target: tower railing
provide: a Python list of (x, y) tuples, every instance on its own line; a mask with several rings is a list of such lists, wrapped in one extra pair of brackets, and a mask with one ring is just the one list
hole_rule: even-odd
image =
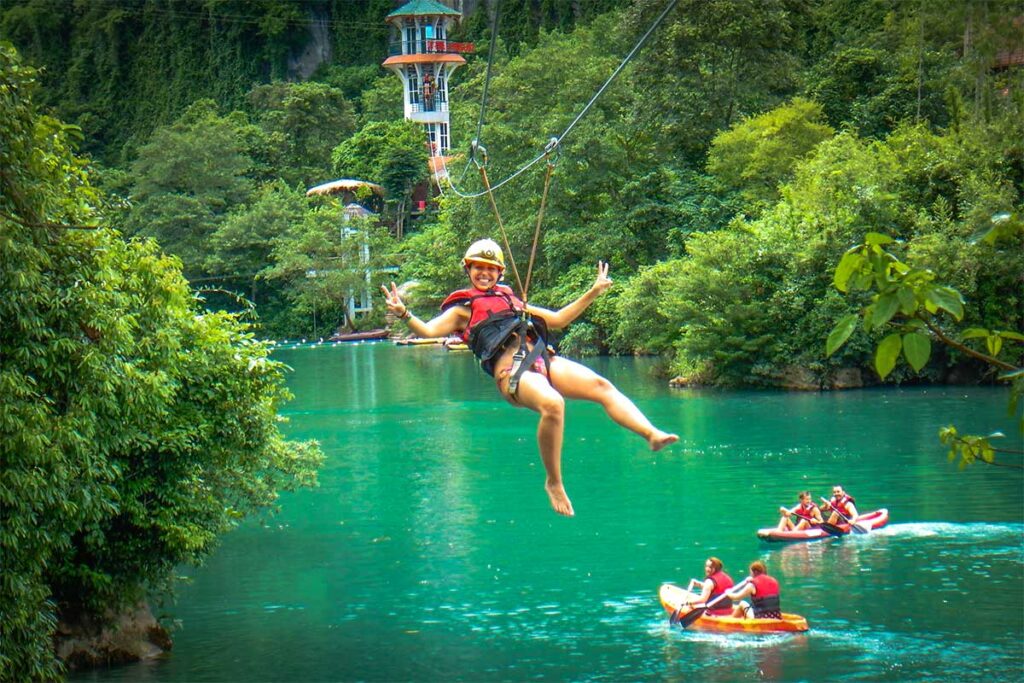
[(472, 53), (476, 50), (473, 43), (433, 39), (422, 39), (407, 42), (400, 40), (391, 41), (388, 45), (388, 56), (396, 56), (406, 54), (445, 54)]

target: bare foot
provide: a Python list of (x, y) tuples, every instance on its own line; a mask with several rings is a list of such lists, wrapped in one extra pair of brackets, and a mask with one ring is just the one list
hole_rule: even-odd
[(675, 434), (666, 433), (656, 429), (649, 438), (648, 441), (651, 450), (656, 452), (669, 445), (678, 441), (679, 437)]
[(553, 509), (559, 514), (567, 516), (574, 516), (574, 511), (571, 503), (562, 485), (547, 483), (545, 489), (549, 497)]

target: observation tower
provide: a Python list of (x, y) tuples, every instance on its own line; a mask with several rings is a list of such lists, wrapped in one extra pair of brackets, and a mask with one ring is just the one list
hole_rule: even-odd
[(450, 148), (448, 89), (450, 75), (466, 61), (460, 53), (473, 51), (473, 43), (453, 43), (446, 38), (462, 17), (461, 13), (437, 0), (412, 0), (389, 14), (385, 20), (392, 28), (389, 44), (389, 56), (382, 65), (399, 76), (403, 83), (404, 115), (406, 119), (422, 124), (426, 129), (431, 146), (431, 156), (441, 156), (447, 154)]

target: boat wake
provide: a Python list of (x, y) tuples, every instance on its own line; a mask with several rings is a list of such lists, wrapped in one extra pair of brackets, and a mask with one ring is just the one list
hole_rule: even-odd
[(1019, 539), (1024, 535), (1024, 524), (1004, 523), (963, 523), (941, 522), (923, 522), (914, 523), (891, 524), (881, 529), (873, 531), (871, 535), (892, 537), (913, 538), (936, 537), (969, 540), (995, 540), (1013, 536)]

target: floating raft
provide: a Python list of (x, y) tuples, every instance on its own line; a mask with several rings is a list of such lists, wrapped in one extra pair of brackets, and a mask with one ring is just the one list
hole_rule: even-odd
[(446, 347), (455, 346), (466, 346), (459, 337), (443, 337), (425, 338), (409, 337), (411, 338), (398, 339), (394, 342), (398, 345), (445, 345)]
[(327, 339), (331, 342), (343, 342), (387, 339), (390, 333), (385, 329), (375, 329), (366, 331), (340, 334), (335, 334)]

